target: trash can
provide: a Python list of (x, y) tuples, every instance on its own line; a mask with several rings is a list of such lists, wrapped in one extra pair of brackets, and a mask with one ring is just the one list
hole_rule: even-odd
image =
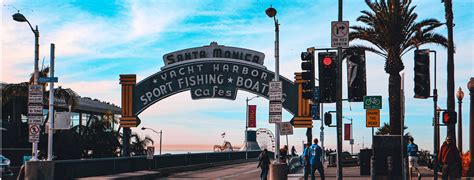
[(372, 149), (361, 149), (359, 155), (360, 174), (361, 175), (370, 175), (371, 162), (370, 162), (372, 154)]

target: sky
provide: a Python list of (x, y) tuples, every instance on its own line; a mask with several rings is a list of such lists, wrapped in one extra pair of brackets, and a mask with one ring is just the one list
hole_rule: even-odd
[[(251, 49), (265, 53), (265, 67), (274, 71), (274, 21), (266, 16), (265, 9), (271, 5), (278, 10), (277, 18), (280, 24), (280, 74), (292, 81), (295, 72), (300, 71), (300, 53), (310, 47), (322, 48), (330, 46), (330, 23), (337, 19), (337, 1), (318, 0), (276, 1), (263, 0), (187, 1), (160, 0), (156, 1), (117, 1), (67, 0), (63, 1), (45, 0), (40, 1), (28, 0), (2, 0), (1, 25), (1, 82), (16, 83), (27, 81), (33, 69), (34, 36), (27, 24), (15, 22), (10, 16), (19, 10), (34, 25), (38, 25), (40, 34), (40, 63), (49, 64), (50, 42), (56, 45), (56, 75), (60, 80), (55, 86), (72, 89), (82, 96), (96, 98), (116, 104), (121, 103), (119, 79), (119, 74), (136, 74), (139, 81), (159, 71), (164, 66), (162, 56), (167, 53), (183, 49), (203, 46), (215, 41), (222, 45)], [(165, 150), (173, 145), (187, 144), (212, 149), (213, 144), (223, 144), (221, 133), (226, 132), (225, 139), (235, 146), (241, 146), (244, 138), (245, 120), (245, 98), (256, 95), (239, 90), (235, 101), (217, 99), (191, 100), (190, 93), (186, 91), (167, 98), (153, 105), (140, 114), (141, 126), (163, 131), (163, 145)], [(474, 2), (470, 0), (454, 0), (454, 42), (456, 46), (455, 63), (455, 88), (461, 87), (465, 93), (463, 108), (463, 150), (468, 150), (469, 97), (466, 85), (470, 77), (474, 76), (474, 10)], [(433, 150), (432, 99), (413, 99), (413, 51), (403, 56), (406, 94), (406, 125), (421, 149)], [(376, 54), (367, 53), (367, 95), (383, 95), (383, 107), (381, 111), (381, 123), (388, 122), (388, 75), (383, 71), (384, 59)], [(353, 119), (354, 152), (363, 147), (371, 147), (371, 129), (365, 127), (365, 113), (362, 103), (351, 103), (343, 102), (343, 116)], [(420, 47), (437, 51), (439, 106), (446, 109), (446, 48), (429, 44)], [(435, 18), (444, 23), (444, 6), (440, 1), (426, 0), (413, 0), (419, 19)], [(342, 19), (349, 21), (351, 25), (362, 25), (356, 19), (367, 6), (362, 0), (345, 0)], [(276, 127), (268, 122), (268, 99), (256, 98), (248, 103), (257, 105), (257, 128), (269, 128), (273, 133)], [(336, 129), (324, 127), (324, 143), (327, 148), (336, 149)], [(296, 146), (300, 152), (306, 129), (294, 129), (294, 135), (288, 136), (290, 146)], [(319, 138), (321, 121), (314, 121), (313, 136)], [(133, 128), (138, 133), (151, 136), (158, 143), (158, 134)], [(441, 26), (436, 31), (447, 36), (446, 26)], [(293, 115), (284, 111), (283, 121), (289, 121)], [(349, 141), (343, 141), (343, 150), (350, 151)], [(324, 105), (324, 110), (335, 110), (335, 104)], [(343, 83), (343, 98), (347, 97), (346, 83)], [(441, 138), (445, 137), (446, 128), (441, 126)], [(285, 136), (281, 136), (281, 145), (286, 144)], [(343, 82), (347, 82), (344, 70)]]

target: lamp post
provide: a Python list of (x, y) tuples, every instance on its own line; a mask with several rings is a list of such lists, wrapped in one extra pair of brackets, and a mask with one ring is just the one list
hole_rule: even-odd
[(351, 154), (353, 154), (353, 146), (354, 142), (353, 138), (352, 133), (353, 120), (352, 117), (350, 118), (343, 116), (344, 119), (349, 120), (350, 120), (351, 127), (350, 134), (351, 132), (350, 137), (351, 152)]
[[(279, 25), (278, 20), (276, 17), (277, 12), (276, 9), (271, 6), (265, 10), (265, 14), (266, 13), (268, 17), (273, 18), (275, 27), (275, 76), (274, 81), (279, 81)], [(279, 123), (275, 123), (276, 141), (275, 155), (275, 159), (278, 161), (280, 145), (280, 125)]]
[(460, 86), (457, 92), (456, 91), (456, 96), (458, 100), (458, 148), (461, 153), (463, 152), (462, 139), (462, 101), (464, 96), (464, 92), (462, 90)]
[[(38, 84), (38, 74), (39, 50), (39, 32), (37, 24), (34, 30), (32, 26), (31, 27), (31, 23), (27, 20), (25, 16), (18, 11), (18, 12), (12, 15), (13, 20), (17, 21), (18, 22), (27, 22), (30, 28), (34, 34), (35, 38), (35, 48), (34, 67), (34, 71), (33, 84)], [(32, 155), (33, 155), (32, 159), (33, 161), (38, 160), (37, 156), (37, 152), (38, 146), (37, 142), (33, 142), (35, 143), (32, 143)]]
[(469, 170), (470, 173), (469, 174), (470, 177), (474, 177), (474, 165), (473, 161), (474, 157), (474, 115), (474, 77), (471, 77), (469, 83), (468, 81), (467, 87), (469, 91), (470, 99), (470, 111), (469, 132), (470, 130), (469, 135), (469, 144), (470, 156), (471, 162)]
[(256, 98), (259, 98), (259, 96), (255, 96), (249, 99), (247, 96), (246, 101), (246, 119), (245, 136), (245, 147), (246, 155), (246, 159), (248, 159), (248, 138), (247, 133), (248, 129), (249, 113), (249, 103), (248, 105), (249, 101), (250, 101)]
[(145, 130), (148, 129), (156, 133), (157, 134), (159, 134), (160, 138), (160, 149), (159, 147), (160, 151), (159, 149), (159, 155), (161, 155), (162, 147), (162, 130), (161, 130), (158, 132), (151, 128), (142, 127), (141, 130)]

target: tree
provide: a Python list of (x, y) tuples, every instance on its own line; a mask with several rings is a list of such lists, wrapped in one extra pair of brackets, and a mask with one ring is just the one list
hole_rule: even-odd
[[(391, 128), (389, 124), (385, 123), (384, 124), (382, 127), (378, 128), (376, 132), (374, 133), (377, 135), (387, 135), (392, 134), (391, 132)], [(411, 136), (409, 132), (408, 132), (403, 136)], [(408, 127), (404, 126), (404, 130), (408, 129), (406, 128)]]
[(366, 3), (371, 11), (361, 11), (362, 15), (357, 18), (357, 21), (364, 23), (366, 26), (351, 26), (352, 30), (349, 35), (351, 41), (358, 40), (369, 42), (372, 46), (368, 45), (352, 45), (349, 50), (361, 49), (372, 52), (385, 58), (385, 71), (389, 76), (389, 83), (388, 87), (389, 93), (389, 102), (391, 133), (394, 135), (401, 135), (401, 102), (400, 98), (401, 78), (399, 73), (404, 69), (402, 58), (404, 54), (424, 44), (433, 43), (447, 47), (447, 41), (445, 37), (433, 31), (442, 25), (437, 19), (426, 19), (416, 23), (418, 15), (414, 12), (415, 6), (411, 6), (411, 0), (381, 0), (373, 2), (370, 0), (366, 0)]
[(133, 132), (131, 136), (130, 147), (130, 153), (134, 155), (145, 155), (147, 151), (146, 147), (150, 144), (153, 144), (153, 140), (148, 136), (143, 137), (145, 138), (140, 137), (137, 133)]

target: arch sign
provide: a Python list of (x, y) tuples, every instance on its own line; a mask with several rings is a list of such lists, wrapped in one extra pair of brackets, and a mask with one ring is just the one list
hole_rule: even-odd
[[(120, 123), (121, 127), (135, 127), (139, 125), (140, 119), (136, 116), (155, 103), (169, 96), (185, 91), (189, 91), (192, 99), (197, 100), (207, 98), (218, 98), (231, 100), (235, 100), (237, 95), (237, 90), (243, 90), (263, 97), (269, 99), (269, 83), (274, 79), (274, 73), (270, 71), (263, 65), (265, 55), (260, 52), (241, 48), (219, 45), (214, 41), (208, 46), (198, 47), (172, 52), (164, 55), (163, 58), (165, 66), (158, 72), (137, 83), (136, 82), (136, 75), (132, 74), (120, 75), (120, 82), (122, 85), (122, 117)], [(293, 115), (298, 114), (298, 86), (291, 81), (283, 77), (280, 77), (283, 85), (283, 107)]]

